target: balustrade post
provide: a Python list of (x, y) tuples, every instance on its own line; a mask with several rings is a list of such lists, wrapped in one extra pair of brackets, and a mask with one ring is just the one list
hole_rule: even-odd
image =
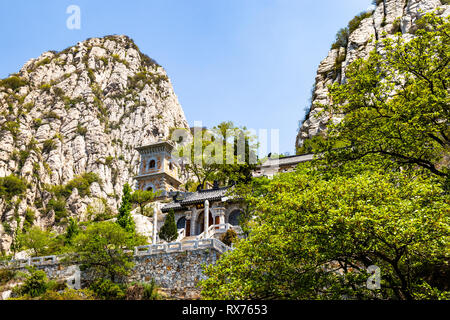
[(209, 201), (207, 200), (205, 200), (204, 207), (204, 238), (206, 238), (208, 237), (209, 221)]
[(153, 215), (153, 225), (152, 244), (156, 244), (157, 240), (157, 235), (158, 217), (158, 211), (159, 207), (157, 201), (155, 204)]

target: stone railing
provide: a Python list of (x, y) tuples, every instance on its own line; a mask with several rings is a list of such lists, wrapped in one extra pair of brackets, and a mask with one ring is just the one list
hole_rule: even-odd
[(226, 224), (216, 224), (209, 226), (207, 230), (196, 237), (197, 240), (202, 239), (204, 239), (213, 238), (215, 234), (219, 234), (224, 233), (228, 230), (230, 229), (235, 231), (238, 235), (243, 233), (242, 229), (238, 226), (234, 226), (228, 223), (224, 223)]
[(221, 253), (223, 253), (232, 249), (221, 242), (222, 241), (212, 238), (207, 239), (188, 240), (181, 242), (176, 242), (160, 244), (148, 245), (141, 246), (135, 247), (134, 254), (138, 256), (141, 255), (148, 255), (162, 253), (168, 253), (181, 251), (185, 251), (210, 248), (215, 249)]
[(21, 259), (7, 261), (3, 262), (0, 266), (11, 268), (23, 268), (27, 266), (31, 266), (48, 265), (55, 264), (61, 261), (62, 257), (54, 255), (49, 256), (37, 257)]
[[(213, 238), (207, 239), (200, 239), (178, 242), (144, 245), (135, 247), (133, 251), (130, 251), (136, 256), (160, 254), (161, 253), (169, 253), (202, 249), (209, 249), (207, 248), (216, 249), (218, 252), (223, 253), (232, 249), (217, 239)], [(27, 266), (41, 266), (57, 264), (61, 262), (65, 256), (50, 255), (50, 256), (37, 257), (0, 262), (0, 267), (15, 268), (23, 268)]]

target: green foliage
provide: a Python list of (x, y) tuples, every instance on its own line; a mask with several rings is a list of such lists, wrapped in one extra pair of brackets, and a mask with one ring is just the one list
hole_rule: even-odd
[(19, 240), (25, 248), (32, 250), (34, 256), (40, 256), (44, 255), (48, 253), (54, 239), (54, 235), (48, 231), (42, 230), (37, 226), (33, 226), (25, 231), (26, 232), (19, 235)]
[(130, 233), (135, 234), (135, 224), (133, 219), (131, 215), (131, 188), (127, 182), (123, 188), (123, 192), (121, 204), (118, 211), (119, 213), (117, 219), (117, 224), (125, 230)]
[(61, 118), (58, 114), (53, 111), (49, 111), (45, 113), (44, 112), (43, 117), (45, 119), (61, 119)]
[(161, 298), (157, 290), (157, 286), (152, 278), (150, 283), (132, 283), (127, 287), (126, 294), (126, 300), (157, 300)]
[(72, 192), (76, 187), (81, 197), (89, 196), (90, 194), (90, 186), (94, 183), (101, 183), (101, 180), (97, 174), (93, 172), (86, 172), (76, 177), (68, 182), (65, 187), (66, 193), (70, 195)]
[(3, 228), (5, 233), (9, 235), (12, 235), (14, 231), (11, 226), (9, 222), (7, 221), (3, 221), (2, 224)]
[(255, 137), (251, 135), (245, 127), (238, 128), (231, 122), (222, 122), (211, 130), (202, 129), (198, 130), (194, 130), (193, 140), (189, 143), (181, 144), (176, 151), (176, 155), (185, 159), (185, 169), (195, 177), (200, 185), (204, 186), (207, 181), (212, 182), (216, 180), (225, 185), (230, 183), (232, 180), (245, 183), (251, 180), (252, 172), (256, 165), (256, 153), (257, 143), (255, 143)]
[(398, 18), (396, 19), (395, 19), (393, 23), (391, 32), (394, 33), (402, 32), (401, 31), (401, 20), (402, 19)]
[(107, 57), (100, 57), (99, 60), (100, 60), (106, 65), (108, 65), (109, 61)]
[(35, 69), (39, 68), (39, 67), (50, 63), (51, 61), (52, 60), (48, 57), (45, 58), (37, 63), (34, 67)]
[(314, 153), (315, 154), (321, 152), (325, 148), (329, 147), (333, 149), (342, 148), (346, 146), (346, 142), (344, 141), (334, 140), (334, 144), (330, 147), (329, 143), (324, 135), (317, 135), (307, 139), (305, 139), (301, 147), (297, 148), (296, 154), (299, 155), (310, 154)]
[(42, 151), (45, 153), (48, 153), (56, 149), (57, 147), (57, 143), (52, 139), (48, 139), (43, 142), (43, 147)]
[(0, 86), (11, 89), (14, 91), (15, 91), (21, 87), (27, 85), (27, 81), (17, 76), (11, 76), (11, 77), (1, 80), (0, 81)]
[(125, 60), (120, 58), (120, 56), (116, 54), (114, 54), (110, 57), (112, 57), (114, 61), (124, 64), (127, 68), (129, 65), (128, 61)]
[(159, 65), (155, 60), (151, 58), (147, 55), (142, 53), (140, 53), (141, 59), (144, 65), (148, 66), (146, 67), (150, 67), (154, 68), (159, 66)]
[[(442, 164), (443, 158), (450, 151), (449, 108), (448, 84), (450, 80), (450, 71), (448, 64), (450, 57), (450, 38), (448, 34), (449, 24), (448, 20), (427, 13), (419, 22), (423, 27), (416, 32), (416, 37), (407, 42), (400, 37), (396, 39), (387, 38), (381, 41), (385, 52), (382, 56), (374, 50), (367, 60), (357, 60), (348, 67), (346, 73), (347, 81), (342, 84), (335, 84), (330, 88), (332, 105), (324, 106), (324, 110), (333, 114), (345, 114), (345, 118), (337, 124), (329, 123), (327, 145), (323, 151), (327, 151), (324, 158), (328, 161), (325, 166), (329, 167), (344, 164), (353, 159), (375, 159), (386, 168), (396, 169), (417, 167), (444, 178), (449, 175), (448, 166)], [(333, 150), (333, 144), (338, 140), (346, 143), (347, 148)]]
[[(449, 298), (448, 287), (448, 250), (450, 230), (448, 197), (443, 193), (440, 185), (429, 179), (415, 173), (404, 173), (366, 172), (349, 177), (337, 176), (326, 179), (316, 171), (303, 169), (296, 172), (277, 175), (271, 180), (265, 179), (241, 190), (238, 195), (246, 200), (251, 214), (256, 217), (248, 223), (251, 231), (248, 239), (239, 241), (235, 250), (225, 253), (217, 263), (207, 267), (205, 273), (209, 278), (201, 282), (203, 297), (211, 299), (344, 299), (398, 299), (433, 298), (437, 296), (422, 288), (429, 286), (433, 291)], [(381, 270), (381, 290), (368, 290), (365, 284), (369, 276), (366, 270), (369, 265), (377, 265)]]
[(24, 213), (24, 218), (25, 218), (23, 226), (24, 229), (27, 229), (33, 225), (35, 218), (35, 213), (32, 209), (28, 208), (27, 208)]
[(70, 218), (69, 221), (64, 237), (65, 237), (65, 243), (70, 245), (75, 237), (80, 233), (80, 229), (76, 220), (72, 218)]
[(12, 174), (8, 176), (4, 177), (0, 177), (0, 195), (4, 200), (9, 201), (15, 196), (18, 196), (23, 195), (27, 188), (27, 184), (26, 181), (19, 177)]
[(56, 197), (58, 198), (53, 198), (48, 202), (47, 207), (47, 211), (54, 210), (55, 216), (55, 222), (57, 223), (64, 222), (68, 215), (68, 212), (66, 208), (66, 201), (64, 197)]
[(361, 12), (360, 14), (356, 16), (349, 22), (347, 27), (341, 29), (337, 32), (335, 42), (332, 44), (331, 49), (347, 48), (350, 34), (356, 30), (359, 26), (362, 20), (371, 16), (373, 12)]
[(159, 192), (155, 192), (148, 190), (149, 191), (141, 190), (135, 190), (131, 195), (130, 199), (131, 203), (136, 204), (140, 207), (140, 214), (144, 215), (144, 209), (145, 205), (153, 201), (155, 197), (159, 194)]
[(114, 160), (114, 157), (112, 156), (107, 156), (105, 159), (105, 165), (110, 166)]
[(45, 92), (50, 92), (51, 86), (50, 84), (46, 83), (44, 85), (43, 83), (40, 87), (40, 89), (44, 91)]
[(0, 271), (0, 287), (4, 285), (14, 278), (16, 274), (16, 272), (10, 269), (5, 268), (1, 268)]
[(346, 48), (348, 44), (349, 31), (348, 28), (342, 28), (337, 32), (335, 41), (332, 45), (331, 48), (333, 49), (337, 49), (342, 48), (340, 47)]
[(14, 288), (14, 293), (23, 296), (28, 296), (32, 298), (38, 297), (46, 292), (50, 288), (55, 284), (49, 281), (45, 272), (41, 270), (37, 270), (33, 267), (26, 267), (29, 273), (26, 278), (24, 282), (21, 286)]
[(136, 74), (132, 77), (128, 77), (128, 83), (131, 88), (143, 89), (146, 85), (153, 86), (151, 85), (156, 85), (157, 88), (161, 88), (162, 83), (164, 82), (168, 82), (169, 81), (168, 77), (164, 74), (160, 74), (152, 72), (144, 71)]
[(361, 13), (354, 17), (348, 24), (348, 26), (349, 34), (353, 33), (360, 25), (362, 20), (363, 20), (371, 16), (372, 14), (372, 12), (361, 12)]
[(113, 280), (118, 280), (127, 275), (128, 275), (134, 264), (132, 260), (132, 251), (127, 251), (133, 248), (137, 243), (136, 237), (130, 237), (130, 234), (117, 224), (112, 222), (97, 222), (89, 225), (84, 232), (80, 233), (73, 241), (74, 252), (79, 255), (79, 260), (83, 269), (88, 269), (94, 276), (94, 278), (101, 278)]
[(1, 130), (9, 131), (12, 135), (15, 140), (20, 132), (20, 123), (15, 121), (5, 121), (1, 126)]
[(87, 134), (87, 128), (84, 127), (79, 124), (77, 126), (77, 134), (84, 136)]
[(225, 244), (229, 246), (230, 246), (237, 241), (238, 237), (236, 232), (234, 230), (230, 229), (228, 229), (222, 236), (220, 240)]
[(111, 219), (114, 217), (112, 210), (108, 204), (106, 199), (105, 198), (101, 198), (92, 202), (88, 205), (87, 210), (87, 214), (89, 219), (96, 222), (101, 221), (103, 221)]
[(59, 98), (63, 98), (63, 97), (65, 93), (63, 89), (59, 87), (54, 87), (53, 90), (56, 96), (61, 97)]
[(164, 240), (168, 242), (173, 242), (171, 241), (177, 240), (176, 239), (178, 235), (177, 228), (174, 216), (174, 211), (170, 210), (165, 219), (164, 224), (161, 228), (159, 233), (159, 237)]
[(96, 279), (88, 288), (93, 291), (100, 299), (109, 300), (121, 300), (125, 298), (124, 286), (115, 283), (108, 279)]
[(38, 118), (34, 119), (33, 120), (33, 127), (34, 129), (38, 129), (41, 125), (42, 123), (42, 119)]
[(42, 296), (41, 295), (39, 300), (96, 300), (97, 298), (94, 292), (88, 289), (80, 289), (78, 290), (67, 288), (63, 291), (61, 291), (47, 290)]

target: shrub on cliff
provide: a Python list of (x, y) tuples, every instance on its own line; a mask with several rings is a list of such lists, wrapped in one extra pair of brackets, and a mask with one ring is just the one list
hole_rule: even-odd
[(27, 185), (27, 183), (22, 179), (14, 175), (10, 175), (5, 177), (0, 177), (0, 197), (7, 201), (11, 199), (13, 196), (22, 194), (26, 191)]
[(27, 85), (27, 81), (17, 76), (11, 76), (11, 77), (1, 80), (0, 81), (0, 86), (11, 89), (14, 91), (23, 86)]

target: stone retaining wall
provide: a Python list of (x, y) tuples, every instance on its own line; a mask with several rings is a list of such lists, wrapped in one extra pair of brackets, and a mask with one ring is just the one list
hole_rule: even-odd
[[(154, 253), (134, 255), (134, 259), (135, 265), (128, 280), (130, 282), (148, 282), (153, 279), (160, 288), (169, 295), (178, 298), (184, 298), (191, 299), (199, 297), (200, 290), (196, 286), (200, 280), (206, 278), (203, 274), (204, 267), (210, 264), (214, 264), (220, 256), (221, 252), (214, 248), (200, 248), (192, 250)], [(34, 268), (45, 271), (50, 279), (62, 279), (66, 280), (69, 286), (82, 286), (87, 276), (84, 272), (80, 272), (77, 265), (69, 265), (65, 264), (57, 259), (44, 263), (36, 264)], [(25, 267), (21, 266), (15, 270), (26, 271)], [(77, 272), (78, 274), (81, 281), (77, 280)]]

